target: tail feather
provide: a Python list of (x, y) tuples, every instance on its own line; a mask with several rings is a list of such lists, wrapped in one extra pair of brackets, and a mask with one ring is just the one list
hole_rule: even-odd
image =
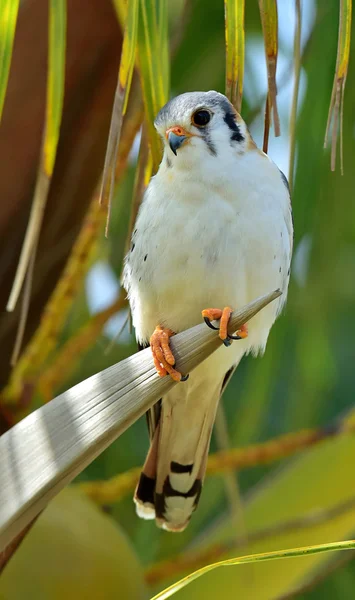
[(183, 531), (189, 522), (192, 514), (198, 504), (204, 479), (212, 429), (221, 392), (222, 381), (212, 383), (204, 378), (196, 378), (183, 385), (175, 386), (162, 401), (159, 421), (152, 436), (151, 444), (134, 497), (138, 515), (146, 519), (155, 519), (158, 526), (169, 531)]
[(153, 432), (151, 444), (139, 480), (134, 496), (134, 500), (136, 504), (137, 515), (144, 519), (155, 519), (155, 495), (156, 477), (157, 453), (159, 438), (159, 432), (160, 426), (158, 422), (155, 431)]

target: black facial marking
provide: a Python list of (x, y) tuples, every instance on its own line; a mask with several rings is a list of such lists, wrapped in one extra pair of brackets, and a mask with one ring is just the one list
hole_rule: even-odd
[(185, 473), (189, 473), (191, 474), (193, 468), (193, 464), (186, 464), (186, 465), (173, 461), (171, 461), (170, 466), (171, 471), (174, 473), (180, 474)]
[(281, 266), (279, 269), (279, 273), (281, 273)]
[(147, 253), (144, 257), (144, 263), (147, 259), (148, 254)]
[(288, 268), (287, 276), (288, 275), (289, 277), (290, 273), (290, 268)]
[(167, 155), (166, 158), (167, 167), (170, 168), (172, 167), (172, 164), (170, 159)]
[(135, 247), (135, 243), (132, 243), (131, 247), (131, 251), (132, 253)]
[(224, 116), (224, 120), (225, 122), (228, 126), (232, 133), (231, 137), (231, 141), (239, 142), (243, 142), (244, 138), (236, 121), (235, 116), (229, 109), (225, 114)]
[(133, 235), (136, 235), (137, 231), (137, 229), (135, 229), (133, 233)]
[(208, 139), (206, 139), (206, 142), (210, 152), (213, 156), (217, 156), (217, 151), (213, 143)]
[(217, 156), (217, 151), (215, 147), (210, 138), (208, 130), (207, 129), (200, 132), (202, 133), (202, 137), (207, 145), (208, 148), (210, 152), (213, 156)]

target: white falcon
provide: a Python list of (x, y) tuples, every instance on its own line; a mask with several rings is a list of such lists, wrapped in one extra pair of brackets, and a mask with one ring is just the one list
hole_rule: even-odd
[[(157, 371), (162, 376), (169, 374), (177, 381), (186, 380), (174, 387), (148, 414), (151, 445), (134, 497), (139, 517), (156, 519), (157, 525), (169, 531), (183, 531), (198, 503), (204, 476), (212, 429), (220, 396), (229, 376), (244, 354), (264, 352), (270, 330), (286, 299), (292, 250), (293, 232), (290, 198), (287, 179), (267, 155), (257, 148), (243, 120), (225, 96), (214, 91), (182, 94), (168, 102), (157, 115), (155, 126), (164, 143), (164, 154), (158, 172), (150, 181), (136, 221), (130, 250), (126, 258), (123, 282), (128, 293), (137, 339), (141, 347), (151, 345)], [(220, 318), (220, 335), (225, 344), (194, 370), (188, 380), (174, 369), (174, 358), (169, 348), (169, 336), (198, 324), (203, 318), (207, 321)], [(282, 296), (261, 311), (236, 334), (236, 342), (231, 344), (227, 329), (231, 311), (277, 288), (282, 290)]]

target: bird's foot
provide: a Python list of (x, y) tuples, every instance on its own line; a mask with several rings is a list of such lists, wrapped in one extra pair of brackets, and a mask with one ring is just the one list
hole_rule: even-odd
[[(214, 308), (205, 309), (202, 311), (202, 315), (206, 323), (210, 328), (215, 330), (219, 330), (219, 336), (223, 342), (225, 346), (231, 346), (231, 340), (236, 340), (245, 339), (248, 335), (248, 331), (246, 323), (237, 331), (235, 335), (228, 334), (228, 326), (231, 315), (233, 311), (230, 307), (225, 307), (223, 310)], [(216, 327), (210, 322), (214, 320), (220, 320), (219, 328)]]
[(154, 364), (158, 374), (160, 377), (164, 377), (165, 375), (169, 374), (174, 381), (180, 382), (188, 380), (189, 375), (184, 376), (174, 368), (175, 364), (175, 358), (171, 349), (169, 341), (170, 337), (174, 335), (174, 332), (170, 329), (162, 327), (158, 325), (155, 330), (150, 339), (150, 344), (153, 356)]

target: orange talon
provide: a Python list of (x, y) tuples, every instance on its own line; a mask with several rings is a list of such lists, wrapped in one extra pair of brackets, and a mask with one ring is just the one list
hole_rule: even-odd
[(202, 315), (207, 325), (211, 328), (217, 330), (218, 328), (211, 324), (211, 320), (220, 320), (219, 332), (219, 336), (225, 345), (228, 346), (231, 344), (231, 340), (236, 339), (245, 339), (248, 335), (248, 331), (246, 323), (236, 332), (236, 335), (232, 335), (228, 334), (228, 326), (231, 315), (233, 311), (230, 307), (226, 307), (222, 310), (213, 308), (205, 309), (202, 311)]
[(222, 315), (220, 319), (219, 337), (224, 341), (228, 338), (228, 325), (230, 318), (231, 315), (233, 311), (230, 307), (225, 307), (222, 312)]
[(248, 326), (245, 324), (243, 324), (241, 328), (238, 331), (237, 329), (236, 336), (237, 334), (240, 338), (245, 339), (248, 337)]
[(175, 364), (175, 358), (170, 348), (169, 343), (169, 339), (174, 333), (172, 330), (168, 329), (162, 329), (161, 336), (160, 335), (161, 348), (165, 359), (169, 365), (174, 366)]
[(154, 364), (158, 374), (160, 377), (164, 377), (165, 375), (169, 374), (173, 380), (178, 382), (187, 380), (188, 376), (183, 377), (182, 374), (172, 367), (175, 365), (175, 358), (170, 348), (169, 343), (169, 338), (175, 334), (171, 329), (161, 327), (158, 325), (155, 330), (150, 339), (150, 344), (153, 356)]

